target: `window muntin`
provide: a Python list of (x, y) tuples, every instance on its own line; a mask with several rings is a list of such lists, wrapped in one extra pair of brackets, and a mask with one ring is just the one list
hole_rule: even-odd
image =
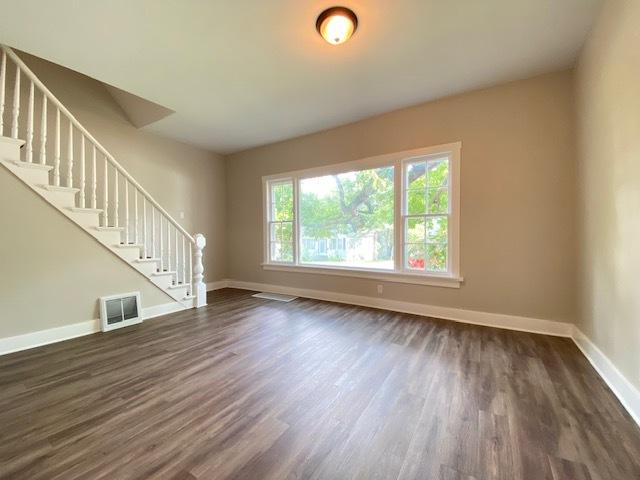
[(269, 182), (268, 195), (269, 208), (268, 209), (268, 228), (269, 246), (268, 250), (269, 260), (276, 263), (293, 263), (294, 259), (294, 205), (293, 180), (280, 180), (278, 181)]
[[(268, 235), (270, 217), (265, 216), (265, 268), (287, 269), (356, 276), (362, 276), (410, 283), (435, 282), (427, 285), (459, 286), (459, 182), (460, 142), (436, 147), (429, 147), (330, 166), (289, 173), (285, 175), (264, 177), (264, 183), (270, 193), (270, 184), (285, 182), (289, 185), (293, 194), (293, 212), (284, 221), (293, 216), (292, 229), (293, 246), (289, 247), (289, 231), (284, 232), (287, 242), (278, 241), (278, 245), (286, 244), (289, 254), (274, 257), (294, 260), (274, 261), (270, 259), (271, 239)], [(302, 199), (302, 193), (321, 189), (323, 183), (337, 187), (334, 177), (373, 171), (387, 168), (392, 171), (394, 200), (391, 209), (391, 255), (385, 267), (346, 261), (345, 251), (358, 247), (353, 238), (343, 234), (345, 222), (337, 218), (325, 225), (328, 235), (310, 234), (311, 230), (318, 229), (312, 217), (301, 212), (313, 208), (313, 203)], [(270, 206), (264, 211), (270, 215)]]
[(405, 161), (403, 165), (403, 186), (404, 268), (410, 271), (440, 273), (449, 271), (449, 252), (450, 180), (450, 162), (448, 156), (432, 156)]
[(301, 244), (300, 264), (394, 270), (394, 166), (385, 166), (379, 168), (358, 170), (332, 175), (304, 178), (299, 182), (299, 220)]

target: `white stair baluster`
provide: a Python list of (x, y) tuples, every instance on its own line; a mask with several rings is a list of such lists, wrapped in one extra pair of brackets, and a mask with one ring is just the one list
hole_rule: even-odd
[(56, 115), (55, 138), (54, 161), (54, 186), (60, 186), (60, 161), (61, 139), (60, 116), (60, 110), (56, 108)]
[(128, 180), (125, 179), (124, 185), (125, 187), (125, 222), (124, 226), (125, 230), (125, 244), (129, 244), (129, 238), (130, 240), (129, 231), (130, 227), (129, 222), (129, 193)]
[(163, 218), (162, 214), (159, 214), (159, 240), (160, 262), (160, 271), (163, 272), (164, 270), (164, 256), (163, 233)]
[(186, 278), (186, 274), (185, 253), (185, 237), (186, 236), (182, 235), (182, 280), (183, 284), (187, 284)]
[(97, 155), (96, 148), (97, 147), (93, 146), (92, 151), (92, 180), (91, 203), (91, 208), (96, 210), (97, 206)]
[(6, 71), (6, 66), (7, 62), (6, 57), (6, 53), (3, 49), (2, 56), (0, 62), (0, 136), (4, 136), (4, 121), (3, 121), (5, 105), (5, 101)]
[(45, 165), (46, 163), (46, 151), (47, 129), (47, 96), (43, 93), (42, 100), (41, 119), (40, 142), (40, 153), (39, 158), (40, 164)]
[(174, 264), (175, 266), (175, 284), (177, 285), (179, 282), (179, 254), (178, 233), (178, 229), (174, 228), (175, 233), (174, 236), (175, 254), (174, 252), (175, 258)]
[(167, 271), (171, 271), (172, 264), (171, 259), (171, 236), (170, 227), (171, 225), (169, 221), (167, 221)]
[(194, 247), (195, 249), (195, 244), (191, 245), (190, 243), (189, 248), (189, 260), (188, 264), (189, 280), (190, 285), (189, 290), (189, 295), (193, 294), (193, 273), (192, 269), (193, 265), (193, 257), (192, 259), (193, 251)]
[(118, 168), (114, 168), (114, 211), (113, 215), (114, 221), (114, 225), (117, 229), (119, 226), (119, 173), (117, 169)]
[(69, 121), (68, 140), (68, 159), (67, 182), (67, 187), (73, 187), (73, 168), (74, 164), (73, 153), (73, 125), (71, 121)]
[(156, 252), (156, 240), (155, 217), (155, 210), (153, 206), (151, 206), (151, 254), (153, 259), (157, 259)]
[(202, 261), (203, 252), (202, 251), (206, 245), (206, 238), (201, 234), (196, 234), (194, 237), (195, 256), (194, 263), (194, 285), (192, 289), (196, 298), (195, 303), (196, 309), (207, 305), (206, 297), (206, 286), (204, 282), (204, 267)]
[(20, 107), (20, 69), (16, 64), (16, 74), (15, 81), (13, 102), (12, 123), (12, 127), (11, 134), (12, 138), (17, 139), (18, 137), (18, 122)]
[(80, 207), (84, 209), (86, 205), (85, 188), (86, 179), (85, 162), (85, 138), (83, 134), (81, 137), (80, 166)]
[(146, 198), (143, 194), (142, 201), (143, 199), (142, 208), (142, 238), (143, 254), (143, 258), (148, 258), (147, 247), (147, 217)]
[(139, 244), (138, 223), (139, 223), (138, 216), (138, 190), (134, 188), (134, 242), (135, 244)]
[(104, 158), (104, 186), (103, 217), (104, 227), (109, 227), (109, 217), (108, 213), (109, 203), (108, 174), (108, 161), (106, 155)]
[(28, 106), (27, 115), (27, 123), (26, 156), (26, 160), (29, 164), (33, 162), (33, 147), (34, 125), (34, 84), (31, 80), (29, 88)]

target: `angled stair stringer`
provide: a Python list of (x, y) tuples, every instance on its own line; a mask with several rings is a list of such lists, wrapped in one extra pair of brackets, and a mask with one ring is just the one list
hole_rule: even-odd
[(121, 237), (122, 228), (100, 226), (101, 209), (80, 208), (76, 207), (76, 198), (79, 192), (77, 188), (60, 187), (51, 185), (49, 177), (52, 166), (21, 161), (21, 149), (25, 142), (21, 140), (0, 136), (0, 164), (12, 173), (48, 203), (100, 243), (129, 266), (137, 271), (158, 288), (186, 308), (191, 308), (195, 306), (190, 283), (180, 282), (176, 272), (160, 271), (160, 259), (142, 259), (142, 245), (122, 244)]

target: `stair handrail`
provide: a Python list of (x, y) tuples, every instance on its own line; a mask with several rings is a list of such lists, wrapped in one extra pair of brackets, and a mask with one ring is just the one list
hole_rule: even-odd
[(0, 48), (29, 78), (48, 98), (74, 125), (107, 159), (157, 210), (177, 229), (182, 233), (191, 244), (195, 245), (195, 238), (188, 232), (152, 197), (115, 159), (84, 127), (75, 117), (55, 96), (40, 80), (33, 72), (10, 47), (0, 44)]

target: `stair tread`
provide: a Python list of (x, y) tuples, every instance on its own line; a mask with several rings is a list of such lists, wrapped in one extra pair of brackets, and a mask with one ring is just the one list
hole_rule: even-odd
[(39, 187), (50, 191), (54, 191), (67, 192), (76, 193), (80, 191), (80, 189), (72, 187), (63, 186), (59, 186), (44, 184), (40, 185), (38, 185)]
[(121, 248), (142, 248), (143, 246), (144, 245), (138, 244), (134, 244), (128, 243), (130, 244), (124, 243), (119, 243), (121, 244), (117, 244), (114, 246)]
[(101, 209), (97, 209), (78, 207), (68, 207), (68, 209), (74, 212), (79, 213), (101, 213), (104, 211)]
[(96, 227), (93, 228), (100, 231), (123, 231), (124, 229), (124, 227), (104, 226), (98, 226)]
[(149, 262), (158, 262), (161, 260), (158, 258), (141, 258), (134, 261), (142, 263)]
[(174, 275), (178, 272), (174, 271), (163, 271), (159, 272), (154, 272), (150, 274), (153, 276), (170, 275)]
[(170, 289), (189, 288), (191, 284), (187, 283), (181, 283), (179, 284), (174, 284), (169, 286), (168, 288)]
[(55, 167), (48, 165), (44, 165), (37, 163), (20, 161), (18, 160), (14, 160), (10, 162), (18, 166), (26, 168), (30, 168), (48, 171), (52, 170)]

